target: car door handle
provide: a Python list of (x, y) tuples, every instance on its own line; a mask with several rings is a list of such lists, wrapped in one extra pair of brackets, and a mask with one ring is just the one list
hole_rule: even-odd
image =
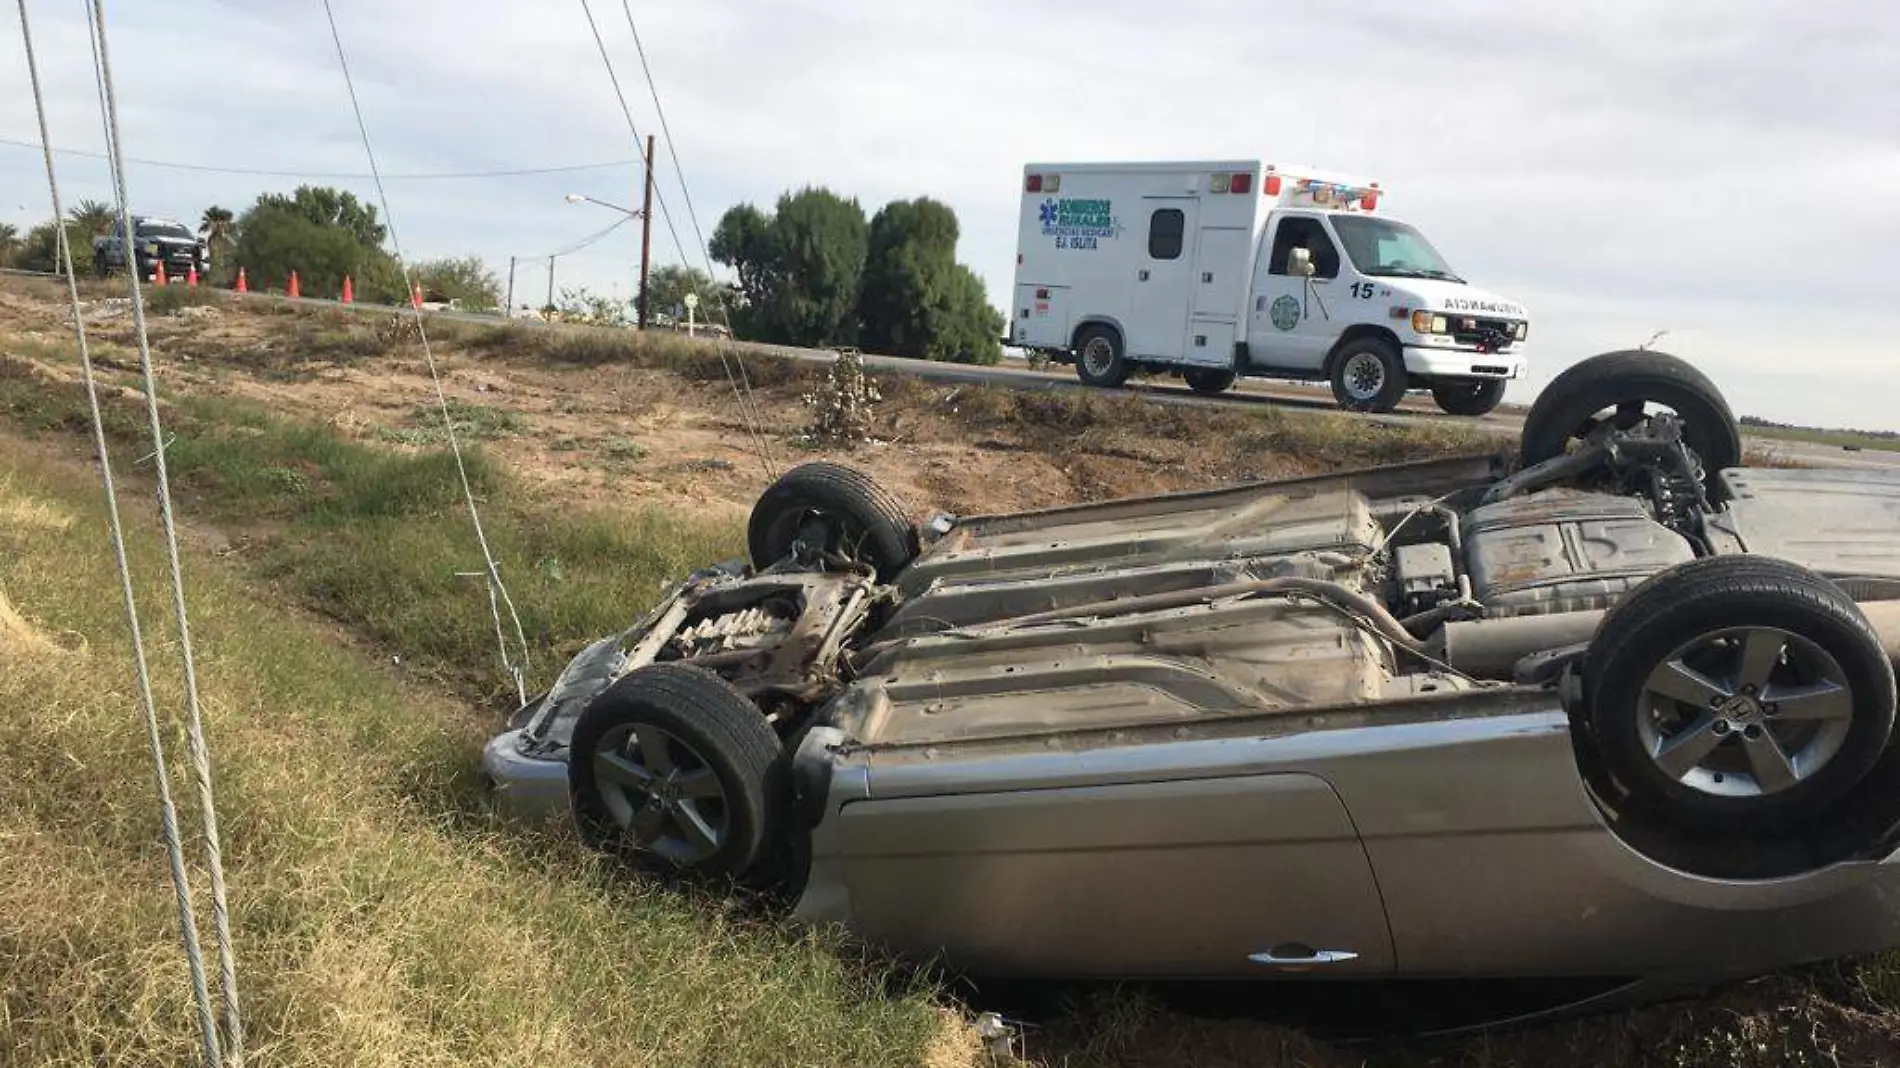
[(1150, 271), (1146, 269), (1142, 269), (1138, 271), (1138, 280), (1144, 282), (1150, 279)]
[(1266, 951), (1249, 955), (1248, 959), (1254, 963), (1281, 968), (1300, 968), (1347, 963), (1357, 959), (1359, 955), (1355, 952), (1342, 950), (1315, 950), (1302, 945), (1280, 945)]

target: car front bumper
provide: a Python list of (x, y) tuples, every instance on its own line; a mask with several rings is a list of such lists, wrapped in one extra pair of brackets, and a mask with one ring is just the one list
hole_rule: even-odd
[(1407, 345), (1402, 349), (1406, 371), (1413, 375), (1518, 379), (1525, 374), (1526, 362), (1523, 356), (1510, 352), (1487, 353), (1469, 349)]
[(492, 787), (496, 806), (504, 815), (536, 822), (565, 817), (569, 810), (568, 774), (564, 748), (542, 753), (524, 751), (522, 744), (524, 731), (519, 729), (499, 734), (485, 745), (482, 760), (483, 773)]

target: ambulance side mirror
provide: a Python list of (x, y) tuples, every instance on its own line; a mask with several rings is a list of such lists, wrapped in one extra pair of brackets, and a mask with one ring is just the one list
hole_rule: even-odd
[(1311, 277), (1316, 273), (1316, 269), (1312, 262), (1311, 251), (1303, 247), (1296, 247), (1290, 251), (1287, 268), (1287, 275), (1301, 277)]

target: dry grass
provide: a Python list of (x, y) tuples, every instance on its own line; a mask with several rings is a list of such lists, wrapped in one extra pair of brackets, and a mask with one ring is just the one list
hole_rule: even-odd
[[(783, 932), (719, 897), (676, 893), (597, 864), (564, 834), (513, 832), (485, 818), (469, 777), (486, 724), (338, 644), (327, 632), (194, 556), (187, 565), (213, 746), (250, 1043), (256, 1065), (835, 1064), (968, 1063), (942, 1051), (967, 1048), (927, 989), (907, 987), (856, 961), (823, 936)], [(92, 646), (81, 667), (44, 641), (7, 642), (0, 679), (0, 750), (9, 754), (0, 797), (0, 1062), (25, 1065), (187, 1064), (195, 1057), (195, 1029), (159, 839), (149, 763), (131, 686), (118, 603), (90, 487), (72, 468), (35, 466), (10, 447), (0, 497), (6, 515), (79, 515), (67, 526), (0, 525), (0, 579), (47, 630), (83, 633)], [(164, 708), (179, 707), (169, 639), (159, 619), (147, 621)], [(134, 566), (143, 577), (161, 573), (150, 529), (137, 530)], [(174, 786), (188, 818), (190, 794), (181, 774)], [(154, 610), (164, 599), (157, 588), (143, 591)]]

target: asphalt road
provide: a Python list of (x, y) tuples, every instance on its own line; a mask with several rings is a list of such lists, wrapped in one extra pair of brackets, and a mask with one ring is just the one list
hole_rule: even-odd
[[(1226, 406), (1240, 408), (1272, 407), (1294, 413), (1336, 411), (1330, 392), (1325, 386), (1260, 379), (1247, 379), (1219, 398), (1195, 395), (1173, 378), (1132, 379), (1123, 391), (1155, 403)], [(966, 365), (865, 354), (866, 367), (875, 371), (956, 383), (986, 384), (1021, 390), (1088, 390), (1066, 366), (1040, 372), (1012, 359), (998, 366)], [(1850, 450), (1826, 444), (1746, 436), (1746, 442), (1793, 463), (1819, 467), (1900, 470), (1900, 452), (1874, 449)], [(1355, 417), (1399, 425), (1426, 425), (1453, 420), (1504, 437), (1516, 437), (1522, 430), (1524, 409), (1509, 404), (1483, 417), (1450, 416), (1439, 411), (1429, 399), (1409, 398), (1396, 413)], [(409, 311), (405, 306), (339, 302), (317, 298), (292, 298), (278, 294), (250, 293), (246, 299), (333, 308), (360, 313), (396, 313)], [(742, 351), (825, 364), (834, 359), (834, 351), (744, 342), (730, 342)], [(491, 325), (501, 321), (492, 314), (444, 310), (425, 313), (433, 319)], [(615, 329), (518, 318), (510, 321), (529, 329), (598, 330)]]

